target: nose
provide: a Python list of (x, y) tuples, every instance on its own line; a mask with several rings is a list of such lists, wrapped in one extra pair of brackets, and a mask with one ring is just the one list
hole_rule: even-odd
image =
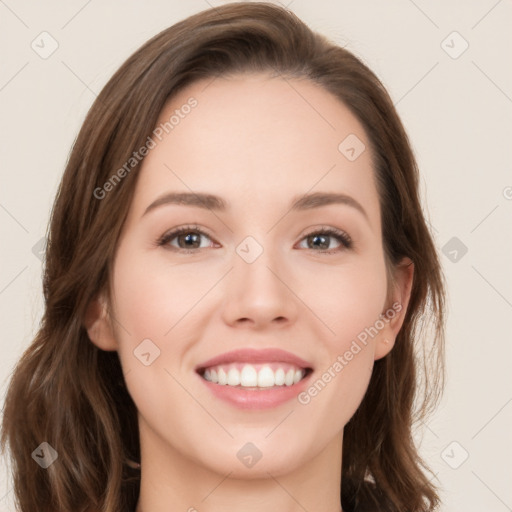
[(222, 315), (225, 322), (232, 327), (245, 326), (258, 330), (266, 328), (273, 325), (283, 327), (293, 324), (296, 320), (298, 313), (300, 301), (293, 289), (289, 271), (285, 272), (275, 257), (271, 257), (270, 251), (265, 251), (253, 262), (249, 263), (236, 255), (232, 271), (228, 273), (225, 298)]

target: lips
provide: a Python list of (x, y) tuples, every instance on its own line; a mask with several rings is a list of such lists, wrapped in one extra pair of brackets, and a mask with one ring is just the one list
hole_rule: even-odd
[(222, 354), (202, 363), (196, 367), (196, 372), (207, 382), (216, 387), (229, 387), (233, 389), (258, 391), (295, 386), (313, 371), (309, 362), (291, 353), (278, 349), (241, 349)]
[(279, 349), (240, 349), (225, 353), (203, 362), (196, 366), (195, 370), (203, 385), (217, 398), (232, 406), (245, 410), (259, 410), (277, 407), (295, 399), (300, 392), (304, 390), (312, 378), (313, 369), (311, 363), (289, 352)]

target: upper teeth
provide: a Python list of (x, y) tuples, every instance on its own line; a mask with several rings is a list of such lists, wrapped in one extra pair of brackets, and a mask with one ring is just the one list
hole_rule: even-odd
[(273, 368), (269, 364), (261, 365), (244, 364), (241, 368), (236, 365), (220, 365), (206, 369), (203, 376), (206, 380), (223, 385), (249, 387), (268, 387), (285, 385), (290, 386), (299, 382), (305, 376), (305, 370), (289, 365), (283, 364)]

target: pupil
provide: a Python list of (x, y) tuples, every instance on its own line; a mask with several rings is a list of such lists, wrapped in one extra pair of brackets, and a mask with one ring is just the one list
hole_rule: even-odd
[(190, 246), (189, 242), (195, 243), (193, 242), (198, 241), (191, 238), (196, 237), (198, 236), (194, 234), (186, 234), (184, 238), (185, 238), (186, 244), (189, 248)]
[[(327, 243), (326, 245), (325, 240), (328, 237), (321, 235), (316, 235), (312, 237), (315, 241), (319, 239), (323, 239), (324, 241), (323, 245), (322, 243), (322, 248), (327, 248), (326, 246), (330, 245)], [(315, 242), (313, 243), (317, 246), (318, 246)]]

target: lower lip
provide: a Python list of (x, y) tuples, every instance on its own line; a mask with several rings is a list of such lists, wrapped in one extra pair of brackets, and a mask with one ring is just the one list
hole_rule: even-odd
[(289, 386), (277, 386), (270, 388), (261, 388), (255, 389), (225, 385), (221, 385), (208, 381), (199, 375), (198, 376), (211, 392), (217, 397), (241, 409), (267, 409), (276, 407), (293, 399), (306, 387), (312, 373), (311, 373), (296, 384)]

